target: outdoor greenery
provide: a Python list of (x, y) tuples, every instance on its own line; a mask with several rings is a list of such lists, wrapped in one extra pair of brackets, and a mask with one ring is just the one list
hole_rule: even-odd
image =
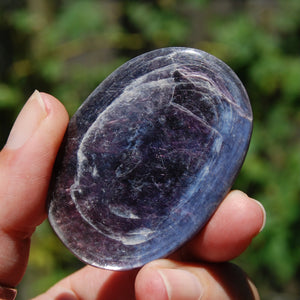
[[(250, 248), (236, 262), (242, 266), (258, 287), (263, 299), (299, 299), (300, 293), (300, 118), (300, 0), (186, 0), (158, 0), (154, 1), (122, 0), (0, 0), (0, 142), (3, 147), (13, 122), (24, 102), (35, 89), (51, 93), (62, 101), (72, 115), (87, 96), (114, 69), (132, 57), (153, 49), (170, 46), (187, 46), (202, 49), (220, 58), (233, 68), (245, 85), (252, 103), (254, 118), (253, 136), (247, 158), (235, 185), (263, 203), (267, 211), (268, 220), (265, 229), (253, 242)], [(46, 222), (35, 232), (28, 271), (20, 288), (18, 299), (26, 299), (43, 291), (59, 279), (83, 265), (69, 253), (53, 234)]]

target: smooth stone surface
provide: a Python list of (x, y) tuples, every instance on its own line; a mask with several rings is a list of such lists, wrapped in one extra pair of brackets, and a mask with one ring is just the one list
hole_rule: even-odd
[(252, 129), (252, 111), (246, 92), (240, 81), (230, 68), (218, 59), (202, 51), (188, 48), (165, 48), (150, 52), (130, 60), (115, 71), (95, 89), (71, 119), (65, 138), (56, 162), (48, 197), (49, 218), (50, 223), (61, 240), (79, 259), (94, 266), (117, 270), (124, 270), (141, 266), (150, 261), (168, 255), (182, 245), (202, 228), (230, 189), (241, 166), (247, 151)]

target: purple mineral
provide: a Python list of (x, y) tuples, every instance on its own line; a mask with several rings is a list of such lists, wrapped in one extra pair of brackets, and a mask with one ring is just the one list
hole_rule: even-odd
[(49, 221), (55, 231), (65, 245), (82, 261), (97, 267), (118, 270), (123, 270), (139, 267), (152, 260), (166, 256), (182, 245), (201, 229), (216, 209), (231, 187), (247, 152), (252, 129), (252, 112), (246, 91), (234, 72), (220, 60), (209, 54), (195, 49), (174, 47), (155, 50), (134, 58), (120, 67), (99, 85), (72, 117), (55, 165), (48, 197)]

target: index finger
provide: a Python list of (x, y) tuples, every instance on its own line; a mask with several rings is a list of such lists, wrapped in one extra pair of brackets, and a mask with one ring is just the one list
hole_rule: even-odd
[(266, 213), (262, 205), (257, 201), (249, 197), (244, 193), (240, 191), (233, 191), (228, 194), (210, 220), (200, 233), (191, 240), (183, 249), (184, 256), (209, 261), (217, 262), (230, 260), (240, 255), (250, 244), (252, 240), (264, 227), (266, 219)]

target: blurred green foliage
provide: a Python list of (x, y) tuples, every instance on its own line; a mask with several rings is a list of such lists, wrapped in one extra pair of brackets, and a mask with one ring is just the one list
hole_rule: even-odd
[[(87, 96), (108, 74), (125, 61), (139, 54), (159, 47), (176, 46), (186, 46), (198, 48), (214, 54), (232, 67), (244, 83), (251, 99), (254, 113), (254, 123), (253, 136), (247, 158), (235, 185), (263, 203), (267, 211), (268, 219), (265, 229), (253, 242), (250, 248), (237, 261), (250, 275), (259, 289), (263, 299), (299, 299), (300, 259), (300, 239), (298, 234), (300, 227), (300, 27), (300, 0), (243, 1), (235, 0), (212, 1), (196, 0), (181, 1), (177, 0), (136, 1), (56, 0), (1, 0), (0, 5), (0, 143), (4, 144), (14, 119), (27, 98), (36, 89), (49, 92), (62, 101), (72, 115)], [(46, 223), (39, 227), (33, 238), (33, 244), (28, 271), (20, 288), (19, 299), (25, 299), (43, 291), (56, 281), (82, 265), (60, 244)]]

